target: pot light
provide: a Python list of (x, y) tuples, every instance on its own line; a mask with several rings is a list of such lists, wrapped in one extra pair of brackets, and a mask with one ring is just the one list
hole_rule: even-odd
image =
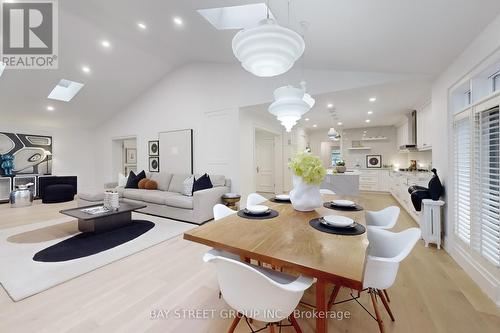
[(366, 123), (370, 123), (371, 120), (370, 119), (366, 119), (365, 121)]
[(313, 127), (316, 128), (317, 126), (317, 124), (313, 124)]
[(374, 102), (378, 99), (376, 97), (372, 97), (370, 98), (369, 99), (370, 102)]
[(144, 23), (140, 22), (138, 23), (137, 24), (138, 28), (143, 29), (141, 30), (146, 30), (147, 27)]
[(327, 104), (327, 108), (331, 109), (332, 107), (333, 109), (333, 105), (334, 104), (331, 103)]
[(309, 118), (305, 118), (305, 121), (309, 121), (310, 119)]
[(340, 126), (344, 124), (341, 122), (336, 123)]
[(47, 106), (46, 110), (47, 108), (47, 111), (54, 111), (55, 110), (53, 106)]
[(370, 115), (373, 114), (373, 110), (372, 112), (371, 110), (366, 113)]
[(232, 41), (232, 47), (235, 57), (240, 61), (243, 68), (249, 72), (259, 77), (273, 77), (287, 72), (294, 64), (297, 59), (303, 54), (305, 47), (305, 43), (303, 39), (299, 34), (292, 30), (278, 25), (274, 19), (269, 18), (261, 21), (257, 27), (245, 29), (238, 32), (234, 37)]
[(103, 40), (102, 42), (101, 40), (101, 45), (106, 48), (109, 48), (111, 45), (109, 41), (105, 40)]
[(182, 26), (184, 23), (182, 18), (177, 16), (175, 17), (173, 17), (173, 23), (178, 26)]
[(83, 66), (82, 69), (83, 72), (86, 73), (90, 73), (91, 70), (90, 69), (88, 66)]

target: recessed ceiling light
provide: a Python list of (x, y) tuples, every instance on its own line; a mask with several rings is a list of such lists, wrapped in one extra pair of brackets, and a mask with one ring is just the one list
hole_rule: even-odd
[(178, 26), (182, 26), (184, 23), (182, 18), (177, 16), (175, 17), (173, 17), (173, 23)]
[(310, 119), (309, 118), (305, 118), (305, 121), (309, 121)]
[(138, 23), (137, 24), (137, 25), (140, 29), (145, 30), (146, 30), (147, 27), (144, 23), (140, 22)]
[(367, 112), (369, 115), (373, 114), (373, 110), (372, 112), (371, 110)]
[(331, 108), (329, 109), (333, 108), (333, 104), (332, 103), (328, 103), (330, 104), (327, 104), (327, 108)]
[(111, 46), (110, 42), (106, 40), (102, 40), (101, 43), (102, 46), (106, 48), (109, 48)]
[(86, 73), (90, 73), (90, 68), (87, 66), (83, 66), (82, 69), (83, 72)]
[(47, 106), (46, 110), (47, 108), (47, 111), (54, 111), (55, 110), (53, 106)]
[(340, 127), (343, 123), (342, 122), (338, 122), (338, 124)]
[(372, 97), (370, 98), (369, 99), (370, 102), (374, 102), (378, 99), (376, 97)]
[(313, 124), (313, 127), (316, 128), (317, 126), (317, 124)]
[(366, 119), (365, 121), (366, 123), (370, 123), (371, 120), (370, 119)]
[(362, 132), (365, 134), (368, 132), (366, 130)]

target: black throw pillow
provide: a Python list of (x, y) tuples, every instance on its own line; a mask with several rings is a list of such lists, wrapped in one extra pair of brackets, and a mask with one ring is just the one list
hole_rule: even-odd
[(212, 182), (211, 181), (209, 175), (205, 173), (204, 175), (197, 179), (195, 181), (193, 184), (193, 193), (201, 190), (213, 188)]
[(147, 177), (144, 170), (139, 173), (140, 174), (134, 175), (136, 174), (132, 171), (130, 171), (129, 176), (126, 183), (125, 188), (129, 188), (138, 189), (138, 185), (139, 181)]

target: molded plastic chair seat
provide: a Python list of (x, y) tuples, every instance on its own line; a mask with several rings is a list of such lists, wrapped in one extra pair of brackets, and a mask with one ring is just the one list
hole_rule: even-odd
[(246, 204), (247, 208), (249, 206), (262, 204), (264, 202), (268, 200), (268, 199), (256, 193), (250, 193), (247, 198)]
[[(303, 294), (313, 283), (314, 279), (302, 276), (297, 277), (263, 267), (253, 265), (226, 257), (218, 250), (211, 250), (204, 255), (203, 260), (216, 264), (218, 283), (226, 302), (240, 314), (253, 319), (269, 323), (275, 323), (288, 318), (299, 333), (301, 331), (292, 315)], [(234, 321), (230, 331), (234, 330), (241, 316)]]
[(337, 194), (333, 191), (329, 189), (320, 189), (320, 194), (323, 195), (334, 195)]
[(390, 206), (379, 211), (367, 211), (365, 217), (367, 226), (371, 228), (386, 229), (390, 229), (394, 227), (398, 219), (400, 212), (400, 208), (396, 206)]

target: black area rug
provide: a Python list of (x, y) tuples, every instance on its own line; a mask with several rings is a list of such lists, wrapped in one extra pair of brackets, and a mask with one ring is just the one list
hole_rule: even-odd
[(151, 230), (156, 225), (152, 222), (143, 220), (133, 220), (131, 224), (126, 226), (105, 232), (99, 233), (81, 233), (51, 246), (45, 249), (40, 251), (34, 255), (33, 260), (40, 262), (61, 262), (89, 256), (108, 250), (132, 240)]

